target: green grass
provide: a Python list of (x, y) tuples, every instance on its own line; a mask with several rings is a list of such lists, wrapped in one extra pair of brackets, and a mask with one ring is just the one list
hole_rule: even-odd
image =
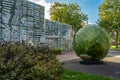
[(111, 47), (112, 50), (120, 50), (120, 48), (116, 48), (115, 44), (114, 46), (113, 44)]
[(62, 80), (117, 80), (113, 78), (110, 78), (102, 76), (95, 75), (83, 73), (71, 71), (72, 70), (65, 70), (65, 71), (63, 75)]

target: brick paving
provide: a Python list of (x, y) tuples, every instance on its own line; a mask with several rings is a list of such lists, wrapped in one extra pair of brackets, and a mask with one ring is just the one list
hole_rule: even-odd
[(68, 69), (73, 70), (79, 72), (90, 73), (104, 76), (116, 78), (118, 80), (120, 80), (120, 51), (114, 51), (110, 50), (109, 53), (109, 54), (102, 60), (106, 62), (106, 64), (96, 65), (88, 65), (80, 64), (80, 60), (81, 60), (75, 53), (71, 51), (72, 52), (65, 52), (61, 54), (63, 55), (57, 55), (57, 59), (60, 61), (65, 63), (64, 66), (65, 69)]

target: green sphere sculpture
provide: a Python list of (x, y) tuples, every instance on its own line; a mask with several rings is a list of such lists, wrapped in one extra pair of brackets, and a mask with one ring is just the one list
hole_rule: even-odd
[(102, 28), (96, 25), (87, 25), (89, 26), (85, 26), (78, 31), (73, 39), (73, 48), (78, 56), (82, 58), (83, 60), (92, 61), (98, 61), (102, 59), (106, 56), (108, 52), (110, 47), (110, 43), (108, 35), (106, 31), (107, 30), (105, 30)]

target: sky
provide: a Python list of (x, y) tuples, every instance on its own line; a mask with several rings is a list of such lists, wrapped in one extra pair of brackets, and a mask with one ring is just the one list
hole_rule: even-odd
[(81, 11), (85, 14), (87, 14), (89, 19), (88, 22), (90, 24), (95, 24), (98, 18), (98, 7), (105, 1), (103, 0), (28, 0), (33, 2), (39, 4), (43, 6), (45, 6), (45, 17), (46, 19), (50, 19), (50, 15), (49, 14), (50, 10), (49, 10), (51, 5), (55, 2), (66, 3), (66, 4), (71, 3), (76, 3), (82, 8)]

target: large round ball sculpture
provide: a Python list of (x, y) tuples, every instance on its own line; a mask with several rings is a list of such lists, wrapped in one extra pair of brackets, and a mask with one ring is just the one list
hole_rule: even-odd
[(110, 44), (109, 38), (107, 32), (102, 28), (96, 25), (88, 25), (90, 26), (85, 26), (78, 31), (75, 36), (73, 40), (73, 47), (77, 55), (83, 59), (83, 61), (98, 61), (104, 58), (107, 54), (109, 50)]

